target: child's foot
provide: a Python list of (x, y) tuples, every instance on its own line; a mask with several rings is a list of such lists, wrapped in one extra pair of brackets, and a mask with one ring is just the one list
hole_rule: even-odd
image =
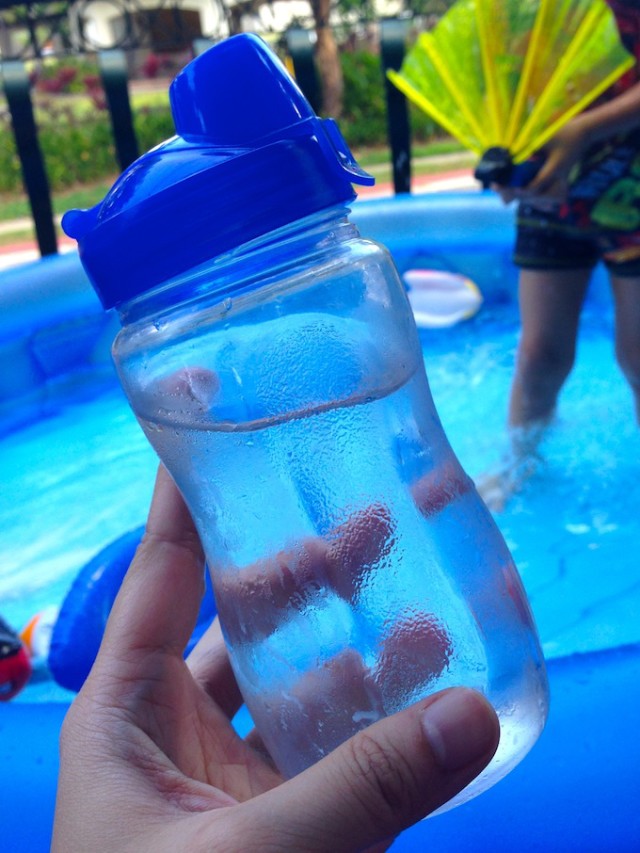
[(512, 428), (510, 433), (511, 449), (496, 472), (483, 474), (476, 480), (476, 486), (480, 495), (489, 509), (494, 512), (501, 512), (512, 497), (517, 494), (538, 469), (542, 459), (537, 450), (547, 427), (547, 422)]
[(502, 512), (511, 498), (522, 490), (525, 483), (536, 473), (542, 460), (538, 455), (532, 455), (516, 460), (508, 460), (498, 471), (481, 475), (476, 482), (476, 488), (487, 506), (492, 512)]
[(480, 476), (476, 483), (477, 490), (487, 507), (493, 512), (502, 512), (512, 496), (519, 491), (521, 483), (517, 481), (510, 470), (504, 469), (494, 473), (488, 473)]

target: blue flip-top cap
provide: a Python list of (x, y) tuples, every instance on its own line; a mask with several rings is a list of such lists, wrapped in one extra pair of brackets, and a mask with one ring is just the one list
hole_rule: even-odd
[(170, 87), (170, 100), (177, 135), (143, 155), (122, 174), (102, 202), (90, 209), (66, 212), (62, 224), (66, 233), (78, 241), (81, 260), (105, 308), (117, 306), (240, 245), (324, 209), (354, 200), (353, 183), (372, 185), (375, 180), (358, 166), (334, 121), (317, 117), (290, 75), (267, 45), (257, 36), (244, 34), (227, 39), (196, 58), (177, 75)]

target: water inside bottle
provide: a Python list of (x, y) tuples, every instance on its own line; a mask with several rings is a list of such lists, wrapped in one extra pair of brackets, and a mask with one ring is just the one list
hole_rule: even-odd
[[(501, 718), (503, 740), (491, 766), (455, 802), (471, 797), (503, 775), (526, 754), (541, 730), (545, 698), (541, 664), (527, 606), (507, 548), (449, 448), (432, 405), (422, 364), (405, 364), (380, 392), (278, 415), (230, 422), (227, 402), (224, 422), (217, 421), (213, 402), (209, 423), (200, 410), (190, 423), (184, 406), (178, 418), (140, 418), (143, 428), (185, 495), (204, 543), (222, 623), (235, 672), (249, 710), (279, 769), (287, 776), (297, 774), (364, 726), (442, 688), (457, 685), (473, 686), (489, 696)], [(216, 382), (197, 370), (190, 375), (200, 377), (196, 396), (216, 395)], [(534, 660), (528, 672), (523, 672), (523, 660)]]

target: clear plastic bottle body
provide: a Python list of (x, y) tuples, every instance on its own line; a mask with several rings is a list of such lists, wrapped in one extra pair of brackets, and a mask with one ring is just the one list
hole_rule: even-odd
[(386, 249), (362, 239), (338, 209), (265, 239), (123, 309), (123, 328), (114, 345), (114, 356), (125, 392), (146, 434), (183, 492), (204, 543), (225, 639), (244, 699), (277, 765), (286, 776), (297, 773), (369, 723), (441, 688), (461, 684), (477, 688), (491, 700), (502, 721), (501, 747), (487, 771), (453, 802), (462, 802), (497, 781), (526, 754), (542, 730), (547, 713), (547, 686), (544, 665), (527, 601), (506, 545), (445, 438), (430, 394), (417, 333), (404, 289)]

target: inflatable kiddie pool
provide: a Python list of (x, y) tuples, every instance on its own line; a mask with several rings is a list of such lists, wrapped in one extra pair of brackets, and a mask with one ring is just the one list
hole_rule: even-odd
[[(588, 299), (578, 366), (563, 398), (563, 418), (545, 450), (549, 464), (497, 519), (513, 551), (531, 599), (548, 660), (552, 694), (550, 721), (539, 743), (521, 765), (493, 789), (463, 807), (412, 828), (393, 844), (396, 851), (435, 849), (470, 851), (636, 850), (640, 827), (635, 769), (640, 763), (637, 727), (640, 700), (640, 571), (636, 557), (640, 498), (636, 468), (640, 447), (624, 385), (613, 364), (610, 340), (611, 311), (603, 273), (597, 272)], [(96, 651), (105, 600), (112, 600), (146, 514), (156, 462), (118, 390), (107, 348), (118, 327), (115, 318), (102, 312), (74, 252), (0, 273), (0, 400), (0, 456), (6, 495), (0, 507), (2, 561), (0, 587), (3, 616), (18, 628), (45, 606), (61, 607), (57, 628), (71, 652), (59, 665), (76, 673), (64, 686), (76, 690)], [(439, 271), (471, 280), (482, 295), (460, 321), (420, 330), (431, 387), (446, 430), (464, 466), (474, 476), (499, 455), (517, 330), (516, 273), (511, 263), (512, 214), (490, 194), (466, 193), (357, 202), (352, 215), (363, 234), (388, 244), (402, 273)], [(3, 848), (14, 853), (48, 850), (55, 798), (58, 730), (74, 692), (43, 678), (0, 707), (0, 821)], [(89, 578), (109, 577), (90, 607)], [(202, 612), (202, 625), (212, 613)]]

